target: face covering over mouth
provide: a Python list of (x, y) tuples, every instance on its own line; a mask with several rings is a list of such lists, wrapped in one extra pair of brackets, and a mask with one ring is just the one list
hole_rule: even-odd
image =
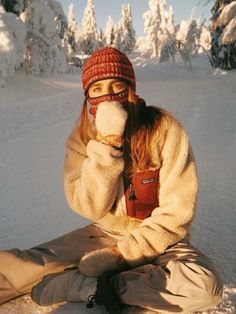
[(123, 91), (115, 94), (108, 94), (97, 97), (93, 97), (93, 98), (88, 97), (88, 101), (90, 105), (89, 112), (91, 115), (95, 116), (96, 114), (97, 108), (100, 103), (106, 101), (116, 101), (122, 104), (125, 104), (128, 100), (128, 89), (127, 89)]

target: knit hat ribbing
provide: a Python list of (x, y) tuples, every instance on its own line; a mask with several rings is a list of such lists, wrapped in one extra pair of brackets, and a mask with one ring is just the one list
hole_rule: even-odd
[(105, 79), (114, 78), (120, 78), (126, 80), (130, 82), (132, 87), (135, 92), (136, 84), (135, 76), (132, 64), (128, 58), (127, 55), (112, 47), (105, 47), (95, 52), (88, 58), (83, 67), (82, 77), (82, 81), (83, 87), (85, 94), (86, 94), (91, 84), (97, 81)]

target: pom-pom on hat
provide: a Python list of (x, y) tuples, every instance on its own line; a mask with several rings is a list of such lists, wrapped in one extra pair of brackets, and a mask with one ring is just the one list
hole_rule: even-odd
[(126, 54), (123, 53), (115, 48), (111, 47), (105, 47), (95, 52), (88, 58), (83, 67), (82, 77), (82, 81), (83, 87), (85, 94), (86, 94), (89, 88), (94, 82), (105, 79), (119, 78), (124, 80), (131, 84), (134, 92), (136, 88), (136, 83), (134, 71), (132, 64), (128, 58)]

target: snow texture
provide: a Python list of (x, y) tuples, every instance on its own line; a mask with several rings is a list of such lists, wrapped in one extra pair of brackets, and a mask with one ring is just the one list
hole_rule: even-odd
[(221, 35), (219, 39), (219, 43), (222, 45), (227, 45), (235, 42), (236, 40), (236, 1), (233, 1), (224, 7), (218, 19), (218, 25), (221, 26), (225, 26)]
[(228, 24), (231, 20), (232, 19), (236, 16), (236, 1), (232, 1), (232, 2), (224, 6), (224, 7), (219, 17), (217, 22), (219, 26), (224, 26)]
[(224, 29), (222, 34), (219, 39), (219, 43), (222, 45), (225, 45), (230, 44), (236, 42), (236, 14), (235, 16)]
[[(67, 207), (63, 189), (63, 165), (65, 140), (79, 114), (83, 98), (80, 80), (80, 75), (66, 75), (32, 78), (23, 74), (18, 71), (14, 77), (7, 80), (5, 87), (0, 90), (0, 203), (0, 248), (5, 249), (15, 247), (28, 248), (83, 226), (89, 223)], [(236, 71), (225, 72), (211, 68), (206, 57), (198, 57), (192, 61), (193, 71), (186, 69), (180, 60), (175, 64), (158, 64), (157, 61), (133, 56), (137, 80), (137, 92), (146, 100), (148, 105), (160, 106), (174, 113), (183, 124), (190, 138), (197, 162), (200, 184), (198, 211), (192, 231), (193, 243), (214, 261), (221, 273), (225, 283), (223, 302), (217, 308), (207, 312), (217, 314), (236, 313), (236, 256), (235, 243), (236, 227), (235, 202), (236, 178), (236, 113), (235, 109), (236, 89)], [(77, 313), (92, 314), (104, 312), (101, 306), (88, 311), (83, 303), (74, 303), (62, 304), (51, 307), (40, 307), (33, 303), (28, 295), (0, 306), (0, 314), (52, 313), (56, 314)]]

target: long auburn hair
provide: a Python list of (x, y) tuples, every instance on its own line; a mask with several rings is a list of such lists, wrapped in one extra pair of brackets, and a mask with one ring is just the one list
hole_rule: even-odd
[[(125, 175), (131, 175), (135, 172), (144, 170), (150, 167), (154, 167), (155, 166), (152, 161), (152, 157), (151, 144), (155, 136), (158, 136), (158, 142), (162, 143), (166, 128), (164, 126), (168, 116), (167, 112), (159, 108), (150, 106), (146, 106), (145, 102), (141, 99), (137, 105), (130, 104), (125, 107), (128, 112), (128, 117), (123, 138), (124, 140), (123, 151), (124, 153), (125, 167), (124, 171)], [(93, 124), (88, 117), (87, 102), (87, 97), (85, 97), (80, 118), (79, 130), (81, 138), (85, 145), (87, 145), (88, 141), (96, 138), (96, 130)]]

